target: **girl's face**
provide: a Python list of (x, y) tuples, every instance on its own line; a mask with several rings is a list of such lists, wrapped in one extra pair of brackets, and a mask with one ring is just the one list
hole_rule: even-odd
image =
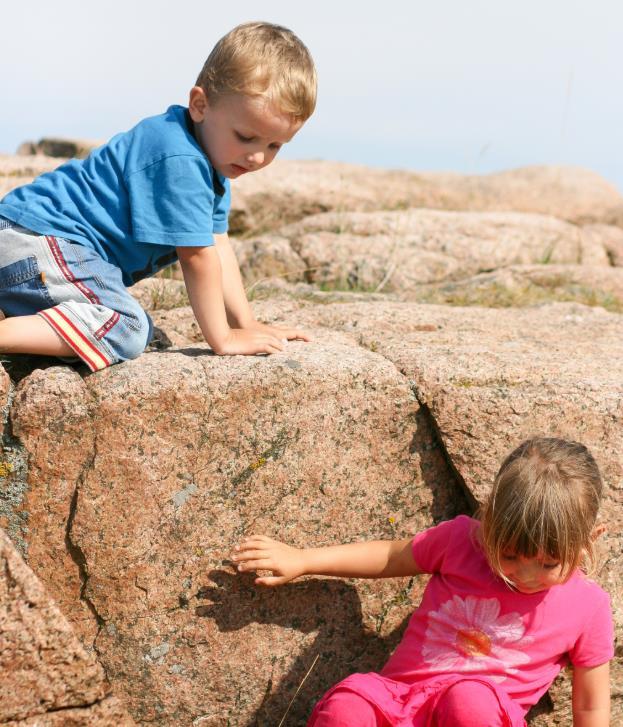
[(503, 574), (513, 585), (517, 591), (527, 594), (535, 593), (546, 590), (555, 585), (563, 583), (566, 579), (562, 574), (562, 567), (560, 562), (548, 556), (540, 556), (529, 558), (510, 552), (502, 552), (500, 559), (500, 565)]

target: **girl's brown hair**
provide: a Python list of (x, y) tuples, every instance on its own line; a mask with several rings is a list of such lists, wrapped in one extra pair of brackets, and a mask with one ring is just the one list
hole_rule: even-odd
[(550, 557), (561, 563), (563, 577), (567, 578), (586, 559), (592, 567), (595, 563), (595, 552), (592, 535), (602, 494), (602, 482), (598, 467), (593, 457), (585, 446), (576, 442), (553, 438), (537, 437), (525, 441), (505, 459), (496, 477), (493, 488), (483, 509), (481, 520), (481, 536), (485, 552), (493, 570), (504, 579), (500, 562), (501, 555), (506, 552), (527, 557)]
[(217, 102), (219, 98), (231, 94), (264, 97), (282, 113), (291, 115), (293, 120), (305, 122), (312, 114), (316, 103), (317, 83), (315, 67), (308, 49), (293, 32), (281, 26), (263, 22), (252, 22), (237, 26), (218, 41), (206, 61), (195, 83), (203, 89), (210, 103)]

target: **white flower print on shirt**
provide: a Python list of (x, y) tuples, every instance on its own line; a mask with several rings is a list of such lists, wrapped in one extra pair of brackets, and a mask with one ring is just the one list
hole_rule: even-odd
[(520, 648), (531, 643), (532, 639), (524, 636), (525, 627), (519, 614), (515, 612), (499, 617), (501, 603), (495, 598), (483, 599), (468, 595), (464, 601), (460, 596), (455, 596), (446, 602), (436, 611), (430, 611), (422, 654), (426, 662), (441, 672), (482, 672), (495, 681), (502, 681), (507, 674), (515, 674), (518, 666), (531, 660)]

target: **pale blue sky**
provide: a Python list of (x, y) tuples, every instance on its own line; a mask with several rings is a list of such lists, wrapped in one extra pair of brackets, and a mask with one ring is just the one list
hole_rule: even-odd
[(617, 0), (479, 0), (344, 1), (238, 0), (234, 3), (191, 0), (108, 0), (104, 3), (73, 0), (24, 0), (2, 3), (0, 151), (12, 153), (22, 140), (54, 135), (104, 139), (175, 103), (182, 103), (213, 43), (239, 21), (264, 19), (290, 26), (310, 48), (318, 66), (321, 90), (316, 114), (283, 153), (284, 157), (333, 159), (385, 167), (479, 173), (530, 164), (559, 163), (585, 166), (599, 172), (623, 190), (623, 2)]

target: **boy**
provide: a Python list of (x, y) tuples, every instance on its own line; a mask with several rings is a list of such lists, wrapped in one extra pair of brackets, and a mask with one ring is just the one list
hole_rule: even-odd
[(7, 319), (0, 321), (0, 352), (79, 357), (94, 371), (139, 356), (152, 338), (152, 321), (125, 288), (179, 259), (191, 305), (205, 339), (217, 354), (266, 354), (283, 350), (283, 339), (310, 339), (298, 329), (270, 326), (255, 320), (245, 296), (238, 265), (226, 234), (230, 197), (229, 180), (269, 165), (282, 145), (290, 141), (314, 110), (316, 97), (316, 74), (309, 51), (289, 29), (267, 23), (249, 23), (236, 27), (216, 44), (190, 93), (188, 109), (173, 105), (162, 115), (145, 119), (128, 132), (117, 135), (83, 161), (72, 160), (28, 185), (12, 191), (0, 202), (0, 307)]

